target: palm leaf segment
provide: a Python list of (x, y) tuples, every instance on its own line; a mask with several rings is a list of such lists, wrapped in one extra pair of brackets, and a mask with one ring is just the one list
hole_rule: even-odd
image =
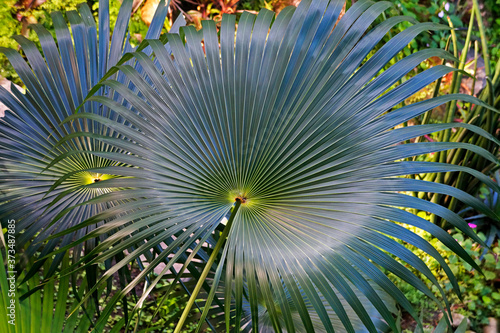
[[(128, 40), (127, 32), (133, 1), (124, 1), (119, 13), (111, 40), (109, 21), (109, 2), (104, 0), (99, 3), (99, 30), (86, 3), (80, 4), (77, 11), (68, 12), (67, 17), (71, 25), (71, 33), (61, 12), (52, 13), (58, 44), (42, 25), (34, 25), (33, 28), (39, 37), (44, 57), (38, 50), (34, 43), (21, 36), (15, 36), (27, 57), (29, 64), (13, 49), (0, 49), (9, 59), (26, 86), (27, 91), (24, 95), (14, 87), (12, 95), (0, 86), (0, 100), (12, 111), (0, 120), (0, 165), (2, 171), (0, 177), (0, 217), (17, 220), (17, 231), (24, 231), (18, 238), (18, 245), (23, 246), (36, 236), (27, 254), (32, 256), (39, 246), (38, 241), (46, 239), (52, 232), (66, 229), (106, 208), (109, 204), (84, 207), (73, 210), (55, 223), (51, 223), (58, 214), (66, 208), (86, 201), (97, 195), (110, 191), (110, 189), (86, 189), (81, 186), (111, 177), (97, 172), (81, 171), (115, 164), (108, 160), (93, 157), (84, 152), (114, 150), (108, 146), (91, 139), (75, 138), (56, 148), (57, 141), (73, 132), (84, 130), (115, 135), (95, 121), (80, 121), (70, 125), (60, 125), (65, 118), (74, 113), (89, 91), (120, 58), (126, 52), (133, 50)], [(162, 1), (148, 32), (148, 38), (159, 37), (169, 7)], [(93, 101), (82, 106), (84, 111), (117, 120), (115, 113)], [(45, 170), (53, 160), (62, 157), (68, 157), (55, 167)], [(46, 246), (43, 254), (50, 252), (60, 240), (53, 240)], [(59, 187), (49, 193), (52, 186), (64, 175), (68, 175)], [(127, 82), (125, 75), (119, 75), (115, 78), (121, 82)], [(174, 26), (173, 31), (183, 24), (183, 19), (179, 19)], [(71, 240), (72, 235), (68, 235), (62, 242), (64, 246)], [(53, 198), (65, 198), (52, 206)], [(76, 154), (68, 154), (76, 149), (81, 151)], [(106, 94), (101, 88), (99, 93)], [(55, 266), (60, 260), (54, 260)]]
[[(81, 133), (126, 153), (96, 152), (92, 155), (135, 167), (114, 166), (104, 169), (106, 174), (125, 176), (93, 184), (92, 188), (129, 187), (133, 189), (107, 194), (88, 202), (97, 204), (128, 197), (138, 198), (136, 202), (119, 205), (80, 225), (115, 217), (86, 237), (95, 237), (120, 224), (127, 226), (98, 245), (94, 252), (102, 254), (90, 263), (102, 261), (141, 239), (149, 240), (102, 276), (102, 283), (120, 267), (161, 244), (163, 251), (124, 292), (168, 256), (170, 265), (183, 255), (192, 257), (221, 222), (229, 229), (227, 239), (213, 265), (212, 298), (220, 280), (224, 280), (226, 308), (235, 305), (235, 312), (226, 311), (226, 330), (240, 326), (246, 315), (252, 320), (245, 329), (257, 331), (266, 325), (277, 331), (297, 332), (334, 331), (334, 320), (339, 320), (347, 332), (361, 331), (353, 325), (352, 312), (370, 333), (378, 330), (357, 294), (363, 294), (395, 332), (394, 318), (377, 291), (382, 289), (417, 318), (408, 301), (379, 269), (385, 268), (439, 303), (427, 286), (394, 256), (414, 267), (442, 291), (428, 266), (393, 238), (418, 246), (441, 263), (458, 292), (456, 281), (444, 261), (431, 245), (395, 222), (410, 224), (431, 233), (476, 268), (476, 264), (447, 232), (400, 207), (414, 208), (439, 215), (476, 240), (480, 241), (462, 218), (438, 205), (404, 194), (408, 191), (445, 193), (482, 210), (488, 209), (473, 197), (452, 187), (400, 177), (416, 173), (465, 171), (498, 188), (483, 175), (465, 167), (434, 163), (405, 161), (409, 157), (452, 148), (466, 148), (496, 162), (495, 157), (478, 147), (461, 143), (400, 143), (420, 135), (461, 126), (498, 142), (481, 129), (465, 124), (440, 124), (392, 128), (437, 106), (456, 99), (482, 104), (478, 99), (463, 95), (447, 95), (387, 112), (426, 85), (455, 69), (437, 65), (389, 91), (390, 87), (422, 61), (431, 56), (453, 59), (448, 53), (435, 49), (423, 50), (401, 60), (378, 76), (379, 71), (420, 32), (446, 28), (432, 23), (417, 23), (396, 36), (362, 64), (366, 56), (394, 24), (413, 20), (403, 16), (389, 19), (364, 34), (374, 21), (390, 4), (386, 2), (357, 1), (338, 22), (342, 1), (303, 0), (297, 8), (286, 8), (274, 20), (274, 14), (264, 9), (257, 16), (246, 12), (240, 18), (235, 39), (235, 16), (223, 16), (219, 41), (215, 22), (203, 22), (203, 30), (183, 27), (184, 39), (175, 34), (167, 34), (171, 54), (160, 41), (148, 40), (155, 57), (138, 52), (133, 53), (144, 72), (122, 64), (109, 73), (119, 70), (131, 80), (137, 92), (112, 79), (102, 82), (130, 103), (127, 107), (105, 96), (89, 97), (88, 103), (100, 102), (131, 123), (132, 127), (93, 113), (79, 113), (65, 120), (91, 119), (122, 135), (118, 138), (92, 133)], [(165, 247), (164, 239), (176, 239)]]

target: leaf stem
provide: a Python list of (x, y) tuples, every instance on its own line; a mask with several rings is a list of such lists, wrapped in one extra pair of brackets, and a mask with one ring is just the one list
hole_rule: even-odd
[[(485, 72), (486, 76), (490, 76), (491, 74), (490, 61), (486, 36), (483, 22), (479, 8), (478, 2), (477, 0), (473, 0), (473, 12), (475, 12), (477, 18), (479, 31), (480, 33), (482, 48), (484, 64), (485, 64)], [(474, 13), (471, 14), (474, 15)]]
[(210, 257), (206, 264), (196, 285), (176, 327), (173, 333), (180, 333), (182, 328), (197, 297), (209, 272), (223, 245), (228, 235), (237, 212), (240, 207), (242, 202), (241, 199), (237, 198), (234, 205), (231, 210), (230, 216), (222, 233), (214, 248)]

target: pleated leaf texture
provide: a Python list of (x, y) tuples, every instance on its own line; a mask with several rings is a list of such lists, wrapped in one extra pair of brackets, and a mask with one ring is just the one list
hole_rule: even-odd
[[(390, 299), (417, 318), (409, 302), (381, 270), (385, 270), (406, 281), (445, 309), (448, 305), (444, 292), (429, 268), (396, 238), (421, 249), (440, 262), (458, 293), (457, 281), (441, 256), (428, 242), (399, 224), (413, 225), (432, 234), (478, 270), (477, 265), (448, 233), (404, 208), (426, 211), (442, 217), (476, 241), (482, 242), (462, 218), (439, 205), (411, 196), (408, 192), (434, 192), (452, 196), (495, 217), (495, 213), (471, 195), (449, 186), (403, 177), (412, 174), (465, 171), (498, 189), (488, 177), (466, 167), (437, 163), (413, 161), (410, 157), (462, 147), (496, 162), (495, 156), (473, 144), (446, 142), (404, 143), (415, 137), (462, 126), (498, 143), (494, 137), (476, 127), (461, 123), (395, 127), (440, 105), (457, 99), (487, 106), (476, 98), (464, 95), (447, 95), (395, 109), (402, 101), (454, 69), (447, 66), (435, 66), (390, 89), (395, 83), (425, 59), (435, 56), (454, 61), (453, 56), (439, 49), (426, 49), (410, 55), (379, 74), (380, 70), (419, 33), (447, 28), (433, 23), (418, 23), (407, 17), (393, 17), (367, 31), (378, 17), (391, 5), (387, 2), (357, 1), (339, 21), (343, 1), (303, 0), (297, 8), (287, 7), (278, 15), (263, 9), (256, 15), (244, 11), (236, 29), (235, 16), (223, 15), (219, 32), (214, 21), (204, 21), (201, 31), (189, 26), (181, 28), (182, 35), (167, 34), (169, 49), (159, 40), (147, 40), (152, 56), (138, 51), (120, 61), (90, 93), (107, 88), (126, 103), (102, 94), (89, 97), (86, 103), (96, 103), (115, 112), (119, 120), (82, 110), (64, 120), (66, 124), (84, 120), (96, 122), (119, 136), (82, 130), (78, 137), (95, 140), (111, 147), (113, 151), (92, 151), (90, 155), (117, 163), (98, 171), (114, 177), (86, 186), (94, 189), (121, 188), (88, 201), (95, 206), (114, 201), (115, 206), (77, 225), (75, 229), (98, 223), (103, 224), (70, 245), (98, 236), (103, 240), (81, 261), (87, 265), (101, 263), (122, 251), (126, 257), (104, 273), (89, 294), (121, 268), (159, 246), (163, 250), (126, 288), (109, 300), (104, 313), (168, 257), (168, 264), (156, 279), (149, 281), (146, 296), (168, 269), (182, 257), (186, 266), (209, 237), (214, 237), (213, 252), (204, 253), (202, 259), (211, 265), (206, 305), (225, 306), (225, 322), (220, 331), (333, 332), (379, 332), (385, 324), (397, 332)], [(394, 37), (366, 60), (369, 53), (395, 24), (407, 21), (414, 24)], [(128, 77), (134, 89), (111, 78), (118, 72)], [(436, 298), (426, 283), (438, 287), (443, 298)], [(420, 280), (403, 263), (412, 266), (427, 278)], [(140, 66), (126, 65), (132, 55)], [(122, 228), (108, 237), (108, 232), (118, 227)], [(76, 136), (61, 140), (61, 146)]]
[[(91, 139), (76, 137), (65, 144), (56, 147), (58, 141), (76, 131), (86, 130), (111, 135), (116, 135), (95, 121), (81, 121), (68, 125), (61, 125), (64, 119), (75, 112), (90, 90), (125, 53), (133, 50), (128, 40), (128, 27), (133, 0), (125, 0), (121, 6), (111, 38), (108, 0), (100, 0), (99, 5), (99, 23), (95, 22), (91, 11), (86, 3), (79, 5), (77, 11), (70, 11), (65, 14), (70, 26), (61, 12), (55, 12), (51, 14), (56, 34), (56, 40), (42, 25), (36, 24), (31, 27), (39, 37), (43, 55), (34, 43), (23, 36), (14, 36), (27, 57), (27, 61), (15, 50), (4, 48), (0, 49), (8, 58), (26, 87), (25, 95), (12, 85), (12, 94), (0, 86), (0, 99), (9, 109), (0, 121), (0, 218), (16, 220), (17, 246), (21, 248), (30, 243), (26, 256), (33, 256), (41, 245), (45, 245), (41, 255), (49, 254), (57, 245), (64, 246), (72, 240), (72, 234), (45, 242), (55, 231), (65, 230), (107, 208), (112, 204), (86, 206), (71, 210), (68, 214), (58, 215), (69, 207), (73, 207), (111, 189), (88, 189), (83, 186), (110, 177), (100, 173), (83, 171), (90, 168), (114, 165), (113, 161), (93, 157), (86, 152), (113, 149), (106, 145)], [(168, 9), (163, 0), (147, 33), (148, 38), (159, 38)], [(94, 103), (86, 103), (81, 107), (84, 111), (114, 119), (118, 116), (113, 111)], [(65, 161), (47, 170), (48, 165), (59, 158)], [(114, 78), (121, 82), (126, 82), (126, 77), (120, 73)], [(62, 258), (62, 253), (53, 263), (53, 272)], [(185, 22), (181, 18), (174, 26), (172, 32)], [(44, 262), (37, 262), (31, 271), (36, 271)], [(107, 94), (102, 88), (98, 93)], [(87, 243), (88, 248), (93, 248), (93, 244)], [(54, 203), (55, 198), (64, 199)], [(91, 230), (96, 226), (89, 226), (87, 230)], [(51, 191), (54, 184), (59, 186)]]

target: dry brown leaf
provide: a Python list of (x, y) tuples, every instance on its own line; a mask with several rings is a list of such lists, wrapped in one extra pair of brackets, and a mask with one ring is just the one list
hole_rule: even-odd
[(148, 26), (151, 24), (152, 20), (160, 2), (160, 0), (146, 0), (146, 1), (141, 9), (141, 18), (144, 23)]

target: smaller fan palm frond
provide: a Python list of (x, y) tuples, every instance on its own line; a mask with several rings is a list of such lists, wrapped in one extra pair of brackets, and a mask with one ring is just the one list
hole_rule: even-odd
[[(180, 260), (187, 262), (199, 254), (207, 262), (176, 329), (179, 333), (200, 291), (208, 292), (205, 308), (219, 299), (215, 290), (224, 282), (225, 331), (241, 326), (250, 331), (268, 330), (294, 332), (334, 332), (340, 322), (345, 332), (378, 332), (376, 317), (397, 331), (386, 294), (418, 320), (418, 316), (400, 290), (381, 272), (382, 268), (401, 278), (446, 309), (448, 305), (443, 289), (427, 266), (396, 239), (420, 248), (439, 261), (458, 293), (457, 281), (441, 256), (427, 241), (399, 225), (403, 222), (429, 232), (473, 266), (478, 266), (446, 231), (402, 208), (412, 208), (439, 215), (477, 241), (482, 242), (460, 216), (436, 204), (406, 194), (412, 192), (442, 193), (497, 216), (477, 199), (453, 187), (402, 177), (413, 174), (464, 171), (498, 188), (489, 178), (470, 168), (442, 163), (406, 161), (409, 157), (450, 149), (465, 148), (498, 164), (497, 158), (485, 150), (471, 144), (447, 142), (399, 144), (417, 136), (461, 126), (499, 144), (499, 140), (477, 127), (460, 123), (413, 126), (393, 129), (398, 125), (444, 103), (459, 99), (488, 107), (481, 101), (468, 95), (445, 95), (401, 108), (392, 109), (413, 94), (454, 69), (437, 65), (390, 89), (401, 78), (428, 57), (455, 58), (439, 49), (425, 49), (400, 60), (379, 75), (380, 70), (419, 33), (448, 28), (432, 23), (417, 23), (409, 17), (393, 17), (366, 31), (391, 4), (387, 2), (357, 1), (337, 23), (343, 1), (303, 0), (297, 8), (287, 7), (275, 18), (273, 13), (264, 9), (257, 15), (242, 13), (236, 34), (235, 16), (224, 15), (218, 32), (214, 22), (206, 21), (200, 31), (184, 26), (182, 36), (168, 33), (169, 50), (159, 40), (147, 40), (152, 56), (138, 51), (133, 54), (142, 71), (120, 61), (89, 94), (108, 87), (128, 103), (124, 104), (102, 95), (89, 97), (87, 103), (100, 102), (132, 125), (85, 111), (66, 118), (65, 124), (85, 120), (99, 123), (120, 136), (82, 131), (75, 134), (114, 147), (115, 151), (91, 152), (91, 156), (117, 162), (101, 171), (117, 177), (86, 186), (93, 189), (127, 188), (90, 199), (89, 206), (116, 201), (116, 205), (77, 225), (74, 230), (99, 223), (103, 224), (67, 246), (71, 247), (98, 236), (106, 237), (79, 262), (86, 267), (103, 262), (120, 252), (126, 252), (123, 260), (104, 272), (87, 297), (121, 268), (160, 245), (161, 249), (140, 274), (107, 304), (105, 311), (110, 311), (119, 298), (131, 290), (157, 266), (168, 258), (167, 268)], [(406, 21), (414, 24), (390, 40), (364, 63), (366, 56), (394, 25)], [(111, 78), (118, 72), (127, 76), (135, 90)], [(434, 296), (427, 284), (437, 287), (445, 302)], [(421, 281), (404, 264), (412, 266), (426, 277)], [(211, 249), (200, 253), (203, 243), (213, 238)], [(212, 270), (215, 276), (208, 287), (205, 278)], [(142, 297), (155, 288), (155, 279)], [(118, 202), (125, 198), (136, 198), (133, 202)], [(107, 235), (118, 226), (125, 226), (115, 233)], [(143, 243), (130, 252), (131, 244)], [(371, 307), (380, 314), (373, 318)], [(67, 136), (58, 145), (73, 139)], [(63, 237), (69, 230), (53, 236)]]
[[(78, 208), (57, 220), (57, 215), (68, 207), (73, 207), (94, 197), (108, 192), (113, 189), (89, 189), (84, 186), (112, 177), (100, 172), (99, 168), (114, 166), (117, 162), (92, 156), (87, 152), (96, 151), (116, 151), (113, 147), (90, 138), (75, 137), (57, 148), (56, 143), (62, 138), (82, 130), (113, 136), (117, 135), (95, 121), (87, 120), (61, 125), (62, 121), (76, 110), (90, 90), (123, 55), (133, 49), (128, 40), (128, 26), (133, 0), (123, 1), (111, 39), (109, 20), (109, 1), (101, 0), (99, 4), (99, 20), (98, 27), (86, 2), (78, 6), (78, 10), (65, 13), (71, 27), (71, 33), (62, 12), (51, 13), (57, 40), (41, 25), (32, 25), (39, 38), (43, 55), (34, 43), (21, 36), (15, 36), (27, 58), (26, 62), (17, 51), (4, 48), (0, 49), (8, 58), (26, 86), (25, 94), (12, 86), (12, 95), (0, 86), (0, 101), (6, 105), (10, 111), (0, 121), (0, 196), (0, 217), (17, 220), (17, 243), (20, 248), (30, 242), (25, 258), (33, 256), (43, 243), (42, 257), (50, 252), (59, 244), (64, 247), (74, 237), (70, 233), (62, 239), (52, 239), (49, 243), (44, 242), (51, 234), (73, 227), (78, 223), (113, 205), (113, 203), (99, 204)], [(169, 6), (162, 0), (147, 34), (148, 38), (159, 38)], [(94, 101), (82, 104), (82, 110), (111, 119), (121, 121), (117, 114)], [(127, 85), (130, 81), (122, 74), (118, 74), (114, 79)], [(119, 98), (105, 89), (98, 92), (120, 102)], [(53, 262), (52, 271), (56, 268), (63, 256), (62, 252)], [(175, 32), (184, 22), (181, 17), (171, 29)], [(97, 226), (93, 225), (79, 231), (79, 237)], [(62, 159), (61, 163), (47, 169), (52, 161)], [(31, 267), (33, 272), (40, 268), (43, 260)], [(89, 240), (86, 245), (89, 250), (95, 245)], [(63, 175), (67, 176), (59, 183), (55, 184)], [(59, 185), (55, 190), (49, 191), (55, 185)], [(53, 203), (55, 198), (64, 199)]]

